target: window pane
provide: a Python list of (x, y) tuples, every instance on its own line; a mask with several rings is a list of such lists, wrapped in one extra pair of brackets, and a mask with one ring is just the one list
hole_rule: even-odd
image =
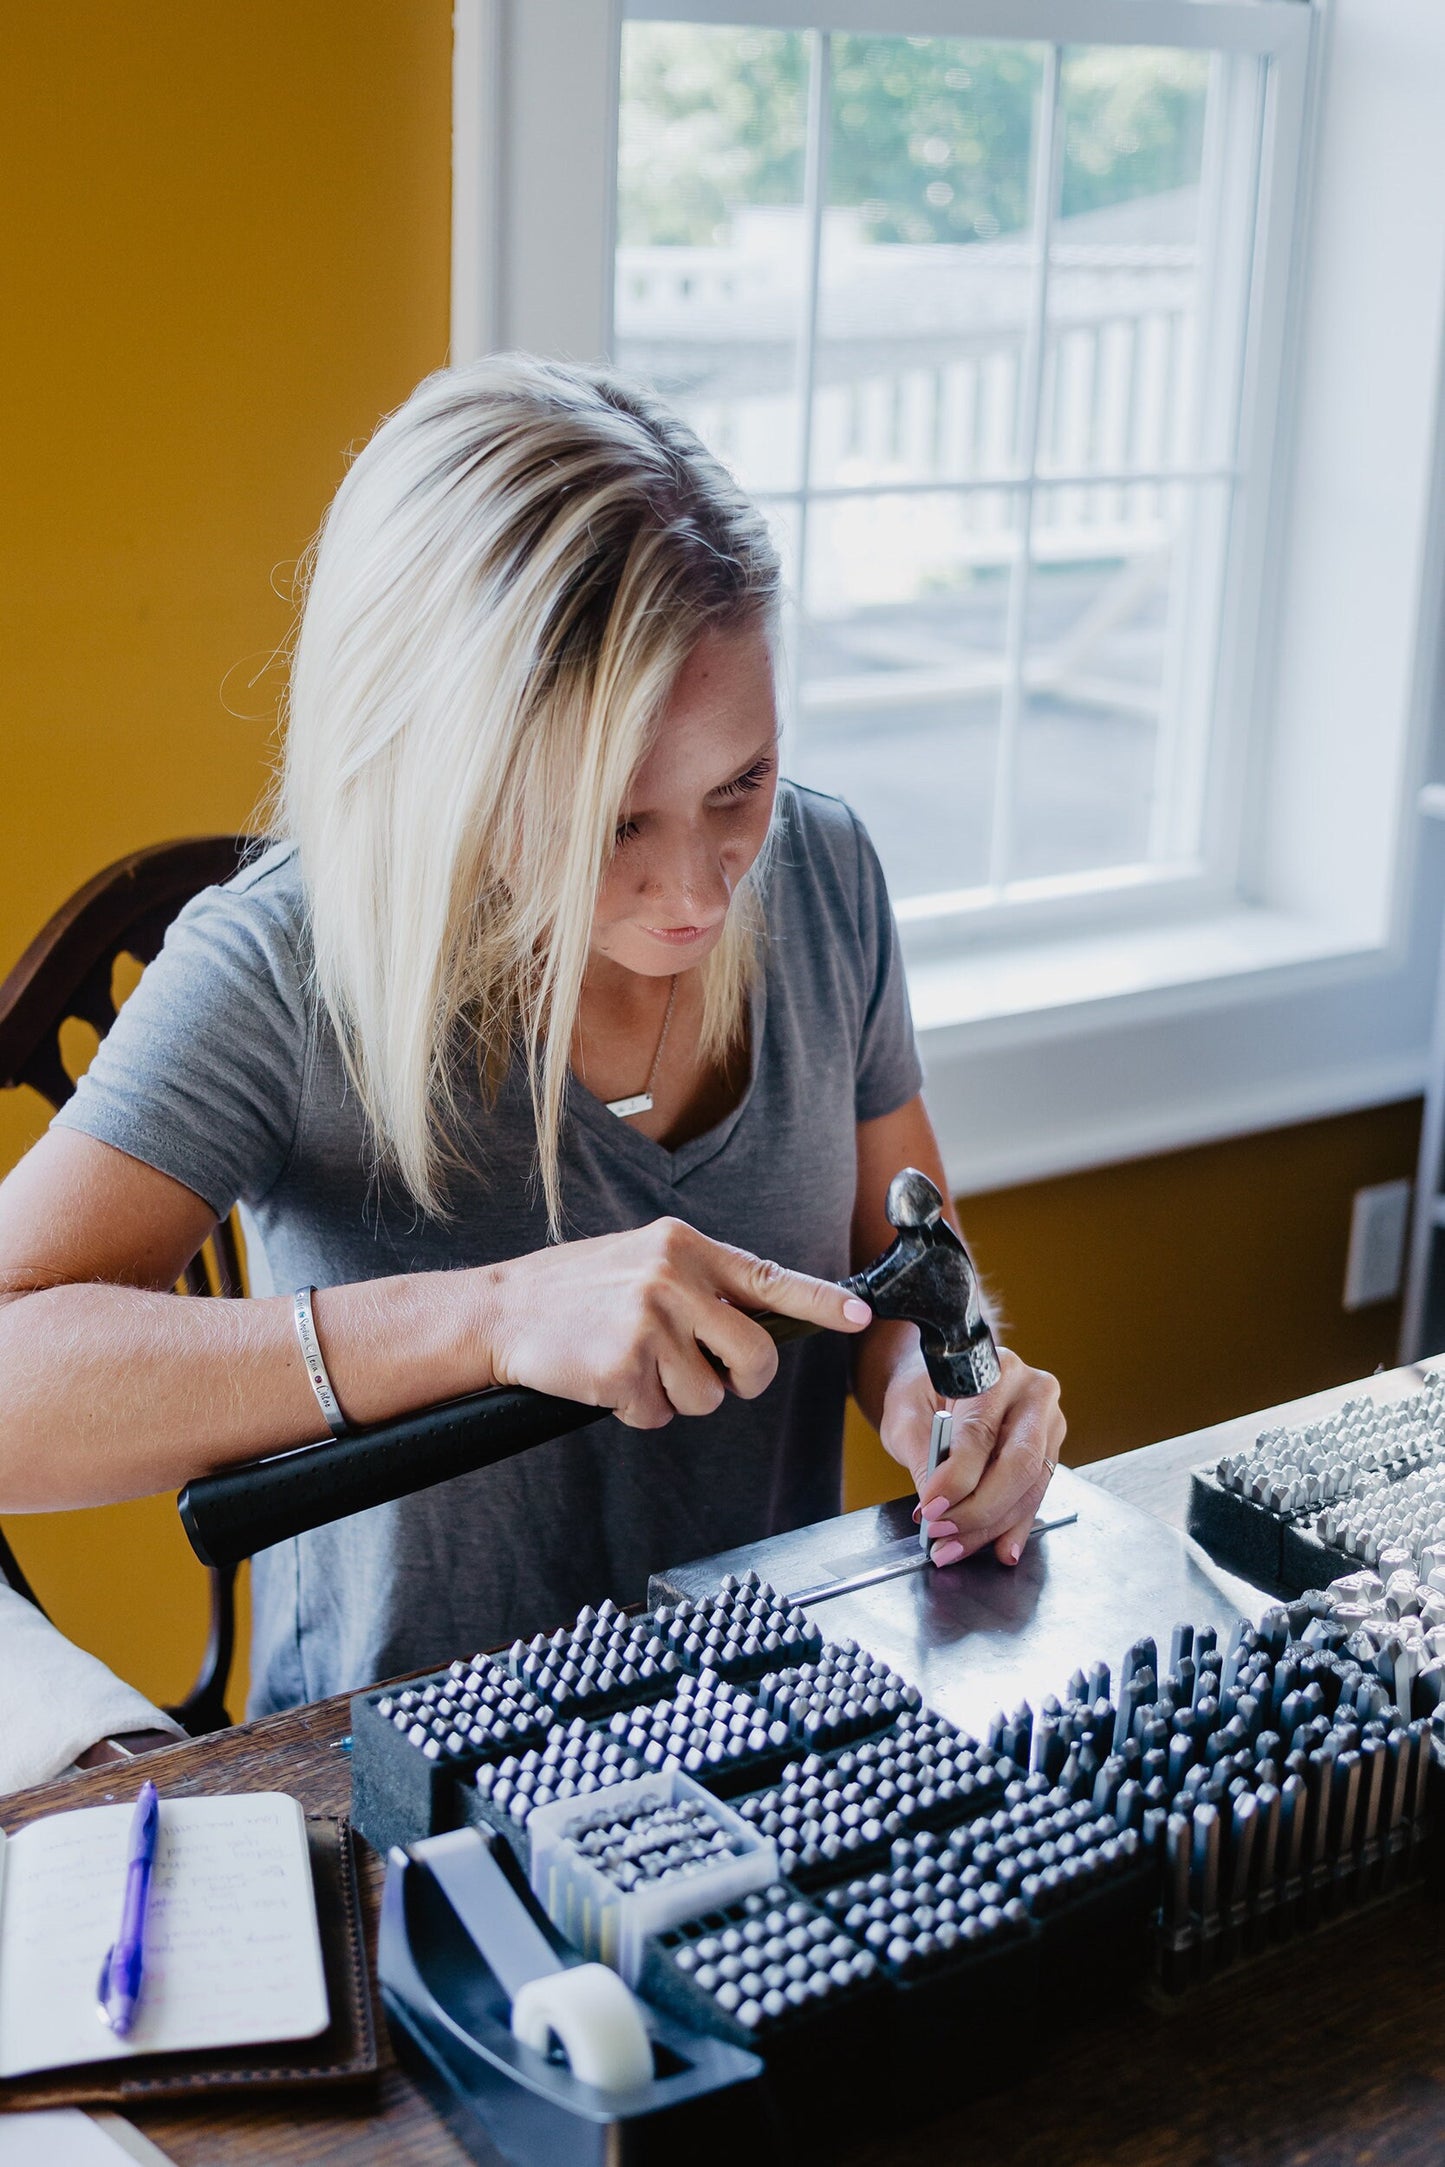
[(1195, 391), (1200, 289), (1201, 176), (1211, 56), (1202, 52), (1110, 47), (1071, 50), (1064, 57), (1060, 82), (1062, 151), (1058, 211), (1052, 230), (1044, 382), (1037, 463), (1043, 471), (1155, 469), (1196, 459)]
[(1209, 610), (1208, 573), (1217, 489), (1178, 484), (1152, 492), (1153, 505), (1111, 526), (1078, 515), (1078, 490), (1044, 488), (1035, 495), (1020, 712), (1014, 771), (1011, 877), (1020, 879), (1143, 863), (1158, 853), (1159, 792), (1168, 790), (1170, 767), (1188, 758), (1196, 702), (1209, 691), (1188, 662), (1186, 645)]
[(822, 241), (811, 476), (814, 485), (994, 477), (1017, 469), (1020, 374), (1033, 273), (1031, 185), (1043, 56), (1039, 47), (935, 38), (839, 37), (833, 38), (827, 207)]
[(1004, 672), (1004, 643), (1011, 569), (1017, 551), (1015, 503), (1004, 491), (858, 497), (813, 504), (808, 514), (805, 606), (796, 629), (798, 700), (785, 765), (797, 779), (846, 798), (866, 820), (896, 897), (982, 885), (987, 880), (992, 801)]
[(629, 22), (623, 32), (614, 344), (618, 365), (652, 383), (751, 488), (794, 487), (799, 477), (798, 341), (806, 250), (803, 203), (807, 114), (808, 44), (803, 33)]

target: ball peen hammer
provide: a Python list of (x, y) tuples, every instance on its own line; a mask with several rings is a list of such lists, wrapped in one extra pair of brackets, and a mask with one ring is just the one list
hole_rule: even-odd
[[(294, 1535), (492, 1464), (603, 1418), (608, 1410), (522, 1388), (500, 1388), (435, 1405), (319, 1443), (194, 1479), (179, 1493), (179, 1514), (194, 1551), (207, 1566), (226, 1566)], [(971, 1397), (987, 1390), (1000, 1376), (998, 1356), (982, 1307), (976, 1274), (964, 1245), (943, 1216), (943, 1198), (926, 1175), (910, 1167), (891, 1182), (885, 1210), (897, 1237), (882, 1256), (840, 1284), (869, 1302), (876, 1318), (915, 1323), (930, 1381), (945, 1398)], [(819, 1328), (765, 1313), (755, 1319), (780, 1343)], [(936, 1420), (930, 1472), (947, 1450), (947, 1417)]]

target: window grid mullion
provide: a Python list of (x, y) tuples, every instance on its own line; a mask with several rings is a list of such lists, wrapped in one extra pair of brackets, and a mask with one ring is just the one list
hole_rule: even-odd
[(798, 431), (796, 491), (777, 494), (797, 503), (795, 538), (796, 590), (790, 676), (790, 715), (801, 718), (800, 683), (805, 606), (813, 428), (824, 215), (826, 207), (832, 34), (825, 30), (811, 32), (804, 197), (806, 249), (799, 340), (797, 383)]
[[(1148, 858), (1157, 862), (1177, 854), (1198, 834), (1200, 806), (1180, 804), (1187, 785), (1184, 771), (1186, 678), (1185, 652), (1198, 605), (1191, 565), (1204, 508), (1199, 495), (1175, 493), (1171, 499), (1170, 590), (1154, 752)], [(1201, 158), (1197, 285), (1193, 334), (1194, 350), (1193, 411), (1189, 422), (1196, 456), (1219, 444), (1218, 416), (1212, 412), (1209, 358), (1222, 300), (1221, 282), (1226, 173), (1231, 139), (1228, 63), (1222, 54), (1212, 60), (1205, 115), (1205, 139)], [(1223, 452), (1231, 467), (1226, 523), (1232, 513), (1233, 483), (1238, 476), (1238, 382), (1236, 369)], [(1234, 352), (1242, 353), (1243, 339), (1235, 336)]]
[(1039, 104), (1040, 126), (1036, 153), (1033, 217), (1035, 265), (1025, 337), (1021, 389), (1020, 462), (1022, 477), (1017, 553), (1010, 585), (990, 833), (989, 888), (998, 896), (1007, 886), (1014, 857), (1013, 810), (1017, 742), (1023, 692), (1023, 665), (1031, 571), (1031, 548), (1045, 354), (1049, 276), (1057, 176), (1060, 111), (1061, 47), (1055, 43), (1047, 47)]
[[(1210, 509), (1202, 495), (1181, 496), (1180, 542), (1172, 584), (1175, 600), (1166, 643), (1149, 854), (1160, 859), (1208, 847), (1209, 804), (1227, 748), (1217, 727), (1222, 594), (1239, 541), (1239, 494), (1246, 477), (1243, 431), (1245, 361), (1255, 337), (1252, 270), (1258, 246), (1267, 86), (1276, 62), (1218, 54), (1210, 83), (1209, 131), (1201, 179), (1200, 257), (1197, 348), (1199, 445), (1230, 463), (1225, 489), (1214, 516), (1223, 541), (1222, 569), (1206, 603), (1187, 556)], [(1217, 356), (1221, 322), (1228, 326), (1223, 356)]]

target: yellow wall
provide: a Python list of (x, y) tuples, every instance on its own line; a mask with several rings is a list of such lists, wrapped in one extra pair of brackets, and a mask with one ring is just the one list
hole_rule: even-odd
[[(218, 7), (189, 0), (46, 0), (0, 13), (0, 463), (6, 507), (0, 538), (0, 976), (57, 903), (104, 863), (150, 840), (243, 826), (263, 784), (292, 570), (343, 471), (345, 453), (446, 354), (449, 294), (450, 0), (252, 0)], [(203, 1598), (168, 1499), (9, 1529), (59, 1620), (162, 1698), (183, 1691), (199, 1649)], [(0, 1169), (14, 1161), (45, 1118), (29, 1093), (0, 1094)]]
[[(0, 972), (63, 897), (107, 860), (150, 840), (243, 825), (260, 788), (279, 682), (272, 655), (288, 629), (287, 578), (341, 473), (344, 452), (446, 352), (450, 29), (448, 0), (260, 0), (216, 8), (185, 0), (49, 0), (5, 9), (0, 24), (0, 283), (9, 338), (0, 356), (0, 461), (8, 504), (0, 539), (0, 649), (5, 656), (0, 763)], [(1351, 1190), (1413, 1168), (1414, 1104), (968, 1200), (964, 1222), (1012, 1322), (1012, 1341), (1065, 1379), (1073, 1458), (1088, 1458), (1366, 1371), (1391, 1357), (1398, 1318), (1391, 1306), (1346, 1319), (1338, 1306)], [(161, 1699), (183, 1692), (202, 1642), (203, 1586), (167, 1497), (103, 1512), (8, 1522), (17, 1550), (61, 1624)], [(850, 1502), (896, 1493), (900, 1481), (860, 1422), (850, 1439)], [(44, 1119), (28, 1094), (0, 1094), (0, 1169), (13, 1162)]]

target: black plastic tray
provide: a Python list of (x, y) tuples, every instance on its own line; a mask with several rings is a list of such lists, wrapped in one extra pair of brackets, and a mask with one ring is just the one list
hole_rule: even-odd
[(1191, 1472), (1187, 1530), (1219, 1563), (1279, 1597), (1290, 1600), (1356, 1569), (1360, 1561), (1323, 1543), (1314, 1530), (1314, 1514), (1292, 1519), (1224, 1488), (1210, 1468), (1201, 1468)]

